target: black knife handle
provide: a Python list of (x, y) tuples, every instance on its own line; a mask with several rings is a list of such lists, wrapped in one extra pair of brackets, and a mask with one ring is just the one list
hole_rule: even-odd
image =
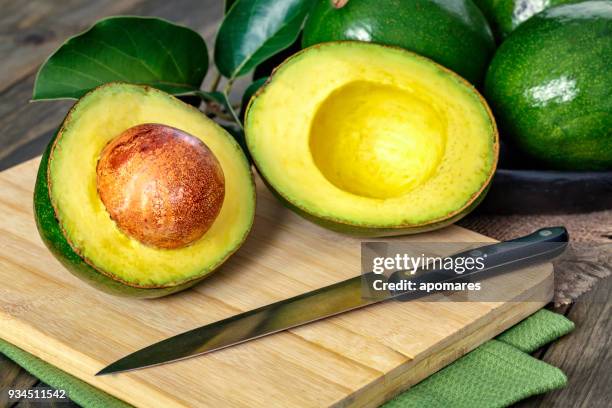
[[(553, 259), (564, 251), (568, 245), (569, 235), (565, 227), (551, 227), (540, 229), (531, 234), (515, 239), (468, 250), (451, 256), (448, 258), (481, 258), (485, 267), (460, 274), (453, 270), (435, 270), (412, 276), (408, 271), (397, 271), (390, 276), (389, 281), (394, 282), (401, 280), (409, 280), (417, 284), (424, 282), (457, 282), (480, 279), (515, 270)], [(391, 295), (401, 300), (405, 292), (396, 292)]]
[(567, 231), (564, 227), (550, 227), (540, 229), (526, 236), (470, 250), (453, 256), (470, 256), (474, 257), (481, 256), (485, 257), (485, 268), (471, 273), (475, 275), (488, 274), (493, 272), (498, 273), (502, 270), (506, 271), (519, 269), (531, 265), (550, 260), (561, 254), (566, 249), (569, 239), (569, 235)]

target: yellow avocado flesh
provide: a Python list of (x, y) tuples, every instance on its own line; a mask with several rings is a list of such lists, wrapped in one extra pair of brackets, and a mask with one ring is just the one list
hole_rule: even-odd
[[(213, 270), (241, 245), (253, 222), (255, 203), (254, 187), (249, 166), (239, 146), (230, 135), (196, 109), (160, 91), (150, 88), (125, 84), (111, 84), (99, 88), (82, 98), (75, 106), (64, 123), (51, 153), (49, 165), (49, 193), (59, 222), (71, 246), (89, 263), (101, 272), (129, 285), (141, 287), (154, 287), (173, 286), (205, 275)], [(164, 249), (147, 246), (123, 233), (110, 217), (98, 194), (96, 167), (103, 148), (113, 139), (129, 128), (144, 123), (158, 123), (177, 128), (202, 140), (217, 158), (225, 176), (225, 197), (219, 214), (208, 231), (191, 245), (175, 249)]]
[(345, 224), (378, 228), (396, 228), (425, 225), (449, 218), (467, 208), (485, 189), (496, 167), (498, 146), (496, 128), (490, 112), (478, 93), (462, 79), (429, 60), (400, 49), (355, 42), (323, 43), (305, 50), (288, 60), (276, 70), (271, 79), (252, 101), (248, 109), (245, 126), (248, 146), (260, 173), (279, 194), (293, 205), (315, 217)]

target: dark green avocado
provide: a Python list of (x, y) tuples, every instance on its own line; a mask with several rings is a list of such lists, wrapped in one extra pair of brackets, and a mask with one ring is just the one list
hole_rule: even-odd
[(331, 0), (318, 0), (304, 28), (302, 46), (306, 47), (323, 42), (346, 40), (357, 40), (401, 47), (425, 56), (454, 71), (472, 83), (478, 85), (483, 80), (488, 63), (495, 49), (493, 36), (486, 20), (481, 11), (469, 0), (381, 0), (377, 1), (365, 0), (350, 0), (341, 7), (335, 6)]
[(473, 1), (482, 11), (485, 15), (495, 35), (500, 42), (510, 34), (514, 29), (534, 15), (548, 8), (563, 4), (578, 2), (575, 0), (477, 0)]
[(510, 139), (526, 153), (554, 168), (578, 170), (599, 170), (612, 168), (612, 31), (612, 1), (588, 1), (580, 3), (558, 6), (541, 12), (518, 27), (499, 48), (488, 71), (485, 87), (485, 95), (491, 105), (500, 126), (502, 137)]

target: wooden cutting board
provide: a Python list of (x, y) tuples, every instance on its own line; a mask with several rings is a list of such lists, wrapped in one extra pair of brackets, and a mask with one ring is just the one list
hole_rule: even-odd
[[(486, 303), (466, 302), (390, 302), (372, 306), (195, 358), (171, 364), (117, 375), (94, 377), (94, 373), (120, 357), (164, 338), (207, 323), (351, 277), (360, 273), (360, 241), (325, 230), (304, 220), (282, 207), (259, 183), (257, 215), (253, 230), (245, 245), (219, 271), (192, 290), (159, 300), (136, 300), (113, 297), (94, 290), (67, 272), (47, 251), (38, 236), (32, 214), (32, 194), (38, 158), (0, 174), (0, 337), (85, 381), (133, 405), (145, 407), (273, 407), (376, 406), (423, 379), (540, 308), (552, 292), (552, 267), (546, 265), (495, 278), (506, 293), (522, 296), (526, 301)], [(418, 242), (483, 242), (492, 240), (467, 230), (454, 226), (439, 231), (402, 239)]]

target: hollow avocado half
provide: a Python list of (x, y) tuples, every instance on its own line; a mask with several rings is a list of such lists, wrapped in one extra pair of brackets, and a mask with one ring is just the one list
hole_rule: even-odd
[(258, 171), (281, 200), (301, 215), (330, 229), (362, 236), (380, 236), (413, 233), (439, 228), (460, 219), (478, 204), (487, 189), (497, 164), (498, 152), (498, 136), (495, 122), (484, 100), (472, 86), (459, 76), (430, 60), (402, 49), (368, 43), (347, 41), (318, 44), (302, 51), (285, 61), (251, 100), (246, 112), (245, 127), (247, 144)]
[[(196, 109), (161, 91), (148, 87), (112, 82), (95, 89), (80, 99), (70, 111), (42, 157), (35, 188), (34, 201), (35, 216), (39, 232), (45, 244), (62, 264), (73, 274), (99, 289), (117, 295), (146, 298), (160, 297), (190, 287), (212, 272), (228, 258), (244, 241), (253, 223), (255, 204), (255, 189), (249, 165), (240, 147), (230, 135)], [(219, 214), (204, 235), (189, 245), (174, 249), (159, 248), (145, 244), (123, 232), (111, 217), (100, 198), (96, 182), (99, 157), (109, 142), (127, 129), (146, 123), (158, 123), (178, 129), (199, 139), (213, 152), (223, 171), (225, 182), (225, 196)]]

